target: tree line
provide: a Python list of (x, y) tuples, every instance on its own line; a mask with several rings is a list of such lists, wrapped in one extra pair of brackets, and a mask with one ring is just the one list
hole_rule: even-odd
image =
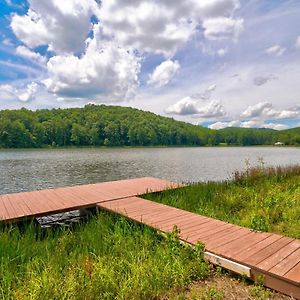
[(211, 146), (223, 144), (232, 145), (269, 145), (279, 140), (289, 145), (300, 144), (300, 129), (280, 131), (255, 129), (231, 128), (220, 130), (213, 130), (203, 127), (190, 124), (136, 109), (127, 107), (99, 105), (87, 105), (82, 108), (54, 109), (47, 109), (32, 111), (24, 108), (17, 110), (0, 110), (0, 148), (22, 148), (56, 146), (147, 146), (164, 145)]

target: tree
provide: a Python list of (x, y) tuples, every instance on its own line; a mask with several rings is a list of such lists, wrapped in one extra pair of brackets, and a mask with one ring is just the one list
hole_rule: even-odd
[(186, 123), (128, 107), (97, 105), (87, 105), (82, 108), (56, 109), (47, 109), (32, 111), (26, 109), (14, 110), (0, 110), (0, 147), (42, 147), (46, 145), (64, 146), (71, 145), (104, 145), (108, 146), (139, 145), (217, 145), (221, 143), (226, 143), (230, 145), (253, 145), (274, 144), (277, 140), (289, 145), (300, 144), (300, 128), (280, 131), (265, 129), (227, 128), (218, 131)]
[(72, 126), (71, 133), (71, 142), (76, 145), (87, 145), (89, 140), (89, 138), (87, 134), (87, 131), (85, 127), (76, 123), (75, 122)]

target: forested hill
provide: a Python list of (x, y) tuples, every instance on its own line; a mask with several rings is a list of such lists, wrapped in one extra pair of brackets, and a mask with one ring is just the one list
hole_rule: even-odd
[(168, 145), (217, 145), (225, 143), (231, 145), (255, 145), (272, 144), (279, 140), (287, 144), (300, 144), (300, 128), (278, 132), (270, 130), (231, 128), (217, 131), (202, 127), (193, 125), (139, 110), (127, 107), (96, 105), (87, 105), (83, 108), (78, 108), (43, 110), (32, 111), (25, 109), (0, 111), (0, 147), (9, 148), (80, 145), (101, 146), (133, 146)]

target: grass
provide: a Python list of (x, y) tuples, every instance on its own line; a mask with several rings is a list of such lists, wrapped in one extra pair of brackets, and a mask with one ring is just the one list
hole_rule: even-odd
[(145, 198), (218, 219), (257, 230), (273, 232), (300, 239), (300, 166), (270, 168), (264, 167), (263, 162), (260, 167), (253, 168), (249, 168), (244, 172), (235, 172), (233, 180), (221, 182), (196, 183), (180, 189), (145, 195)]
[(175, 232), (164, 238), (148, 227), (135, 224), (123, 218), (105, 213), (101, 213), (87, 222), (78, 226), (72, 230), (63, 228), (42, 230), (31, 225), (27, 226), (22, 230), (15, 226), (0, 229), (0, 299), (156, 299), (171, 289), (182, 290), (191, 282), (195, 280), (200, 280), (208, 276), (209, 270), (208, 265), (202, 260), (203, 248), (199, 246), (194, 249), (180, 244)]

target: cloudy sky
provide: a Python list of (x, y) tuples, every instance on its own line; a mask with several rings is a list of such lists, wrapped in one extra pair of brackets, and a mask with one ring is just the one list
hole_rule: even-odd
[(187, 0), (183, 1), (165, 0), (67, 0), (27, 1), (1, 0), (0, 13), (0, 109), (25, 107), (29, 109), (84, 106), (88, 102), (130, 106), (217, 129), (229, 126), (260, 127), (283, 129), (300, 125), (300, 0)]

